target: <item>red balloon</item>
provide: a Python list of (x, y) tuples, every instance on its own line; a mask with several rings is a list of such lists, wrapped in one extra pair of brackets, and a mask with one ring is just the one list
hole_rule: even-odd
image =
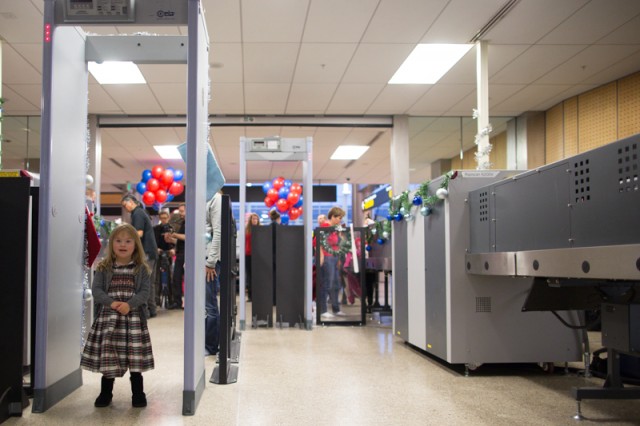
[(267, 195), (274, 203), (278, 200), (279, 197), (278, 190), (274, 188), (272, 188), (268, 190)]
[(160, 179), (166, 186), (170, 186), (172, 183), (174, 179), (174, 174), (172, 170), (164, 170)]
[(290, 193), (296, 193), (299, 195), (303, 194), (302, 193), (302, 189), (301, 185), (297, 183), (293, 183), (290, 188)]
[(164, 172), (164, 171), (163, 167), (157, 165), (153, 167), (151, 171), (154, 178), (159, 179), (161, 178)]
[(160, 203), (164, 203), (167, 199), (167, 193), (165, 190), (161, 189), (160, 189), (156, 191), (155, 196), (156, 201)]
[(287, 200), (290, 205), (294, 205), (299, 201), (300, 195), (299, 193), (295, 192), (289, 192), (287, 196)]
[(159, 181), (157, 179), (153, 178), (152, 178), (147, 181), (147, 186), (146, 188), (148, 192), (150, 192), (154, 193), (159, 189), (160, 185)]
[(268, 196), (266, 196), (264, 200), (264, 202), (267, 208), (271, 208), (274, 204), (275, 202)]
[(288, 210), (289, 208), (289, 203), (284, 199), (279, 199), (276, 201), (276, 205), (277, 209), (281, 212), (284, 212)]
[(156, 198), (155, 194), (154, 193), (150, 191), (146, 191), (143, 195), (142, 200), (145, 205), (151, 205), (155, 202)]
[(174, 181), (169, 188), (169, 193), (172, 195), (178, 195), (182, 193), (184, 189), (183, 185), (179, 182), (176, 182)]
[(274, 179), (272, 183), (272, 187), (277, 190), (279, 190), (284, 184), (284, 178), (280, 177), (278, 177)]
[(300, 216), (301, 212), (301, 208), (291, 207), (290, 211), (289, 212), (289, 216), (290, 220), (295, 220)]

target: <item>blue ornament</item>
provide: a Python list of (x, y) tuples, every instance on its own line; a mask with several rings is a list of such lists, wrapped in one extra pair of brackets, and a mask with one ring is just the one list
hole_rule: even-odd
[(369, 252), (370, 250), (371, 252), (372, 248), (371, 246), (367, 244), (365, 247), (365, 250)]
[(272, 183), (269, 181), (265, 181), (262, 186), (262, 191), (263, 189), (264, 194), (267, 194), (268, 190), (272, 188)]
[(432, 209), (428, 206), (423, 206), (420, 211), (421, 215), (425, 217), (430, 215), (432, 213)]
[(104, 219), (101, 219), (100, 221), (100, 225), (103, 226), (105, 226), (105, 222)]
[(141, 181), (141, 182), (138, 183), (136, 187), (137, 192), (142, 195), (143, 194), (146, 192), (146, 183)]
[(152, 176), (151, 170), (147, 169), (145, 169), (142, 173), (142, 177), (141, 182), (146, 183)]
[(401, 213), (397, 213), (395, 216), (395, 220), (398, 222), (402, 221), (404, 217), (405, 216)]
[(421, 196), (420, 195), (416, 195), (415, 197), (414, 195), (413, 202), (412, 200), (413, 205), (417, 206), (421, 205), (423, 201)]
[(390, 214), (389, 215), (388, 213), (387, 218), (388, 221), (392, 221), (394, 218), (395, 217)]
[(378, 240), (377, 238), (377, 242), (379, 245), (383, 245), (385, 242), (385, 240), (381, 238), (379, 238)]

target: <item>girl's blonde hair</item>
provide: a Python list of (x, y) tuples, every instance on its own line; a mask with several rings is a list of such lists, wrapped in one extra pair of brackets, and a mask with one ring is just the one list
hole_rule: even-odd
[(260, 223), (260, 217), (255, 213), (251, 213), (248, 218), (248, 220), (245, 229), (245, 233), (250, 236), (252, 228), (254, 225), (252, 223), (252, 218), (255, 217), (258, 219), (258, 226)]
[(97, 269), (100, 271), (106, 271), (111, 270), (115, 261), (114, 248), (114, 241), (118, 235), (123, 234), (133, 239), (135, 243), (132, 259), (136, 266), (135, 270), (136, 274), (142, 265), (150, 274), (150, 269), (146, 261), (146, 257), (142, 243), (137, 231), (133, 226), (127, 223), (125, 223), (116, 227), (112, 232), (109, 239), (108, 252), (102, 261), (98, 264)]

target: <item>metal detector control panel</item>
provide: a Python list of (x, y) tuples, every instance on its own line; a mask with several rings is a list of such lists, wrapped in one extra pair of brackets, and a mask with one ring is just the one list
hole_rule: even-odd
[(64, 14), (63, 21), (66, 23), (126, 23), (135, 21), (135, 0), (64, 0)]

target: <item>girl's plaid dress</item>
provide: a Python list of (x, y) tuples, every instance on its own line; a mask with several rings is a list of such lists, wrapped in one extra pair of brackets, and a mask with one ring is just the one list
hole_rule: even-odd
[[(100, 306), (100, 311), (91, 328), (81, 358), (81, 367), (87, 370), (101, 373), (108, 378), (122, 377), (127, 370), (141, 373), (155, 368), (150, 337), (146, 322), (141, 319), (140, 308), (134, 308), (126, 315), (122, 315), (108, 306)], [(107, 292), (110, 297), (117, 301), (127, 301), (134, 295), (135, 283), (135, 264), (131, 263), (124, 266), (113, 266), (113, 276)]]

